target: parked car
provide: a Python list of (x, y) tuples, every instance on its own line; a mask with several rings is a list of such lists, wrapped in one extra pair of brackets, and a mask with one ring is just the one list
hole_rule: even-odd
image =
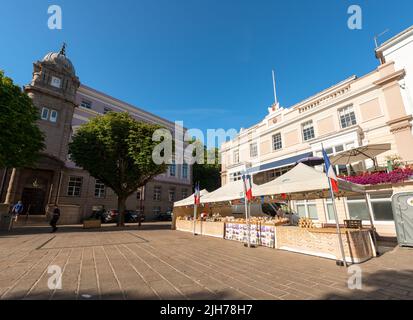
[(164, 213), (160, 213), (157, 217), (158, 220), (161, 221), (172, 221), (172, 211), (168, 211)]
[[(141, 222), (145, 221), (145, 217), (144, 214), (138, 215), (140, 214), (136, 211), (130, 210), (126, 210), (125, 213), (125, 223), (135, 223), (139, 222), (139, 218), (141, 218)], [(119, 211), (116, 209), (112, 209), (107, 211), (102, 215), (103, 217), (102, 222), (107, 223), (115, 223), (118, 221), (119, 215)]]

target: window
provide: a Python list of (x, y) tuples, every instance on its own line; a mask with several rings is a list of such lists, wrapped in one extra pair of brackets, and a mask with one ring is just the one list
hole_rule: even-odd
[[(381, 193), (377, 194), (372, 194), (370, 198), (373, 212), (374, 221), (394, 221), (391, 200), (392, 193)], [(370, 219), (369, 212), (366, 201), (364, 197), (353, 197), (347, 199), (347, 203), (349, 214), (352, 219), (359, 219), (367, 221), (371, 220)]]
[(169, 192), (169, 202), (174, 202), (175, 200), (175, 191), (174, 189), (170, 189)]
[(348, 210), (350, 218), (350, 219), (365, 220), (369, 220), (369, 213), (366, 201), (364, 199), (358, 200), (353, 200), (349, 198), (347, 201)]
[(106, 189), (105, 185), (101, 180), (97, 179), (96, 178), (95, 185), (95, 197), (98, 198), (104, 198), (106, 193)]
[(188, 197), (189, 196), (188, 193), (188, 189), (182, 189), (182, 199), (184, 199)]
[(309, 121), (302, 124), (302, 132), (304, 141), (307, 141), (312, 139), (315, 138), (314, 128), (313, 126), (313, 122), (311, 121)]
[(138, 189), (137, 192), (137, 200), (143, 200), (143, 198), (142, 189)]
[(282, 144), (281, 133), (278, 133), (272, 136), (273, 146), (273, 150), (277, 150), (282, 149)]
[(239, 150), (235, 150), (233, 153), (233, 162), (236, 163), (234, 164), (239, 163)]
[(253, 158), (257, 157), (258, 155), (258, 147), (256, 141), (255, 143), (251, 143), (250, 146), (250, 157)]
[(187, 179), (188, 177), (188, 164), (183, 164), (182, 167), (182, 177), (183, 179)]
[(75, 196), (79, 197), (81, 194), (82, 181), (82, 177), (77, 177), (71, 176), (73, 177), (69, 177), (68, 187), (68, 191), (67, 192), (68, 196)]
[(335, 216), (334, 211), (333, 204), (331, 200), (327, 200), (326, 202), (327, 218), (328, 221), (334, 221), (335, 223)]
[(55, 110), (51, 110), (50, 115), (50, 122), (56, 123), (57, 122), (58, 112)]
[(370, 198), (371, 198), (371, 201), (373, 210), (374, 220), (377, 221), (392, 221), (394, 220), (392, 208), (392, 204), (391, 199), (392, 193), (387, 193), (389, 194), (372, 194)]
[(161, 187), (155, 187), (154, 189), (153, 200), (158, 201), (162, 200), (161, 199)]
[(92, 102), (86, 100), (82, 100), (81, 103), (81, 107), (89, 109), (93, 108), (92, 107)]
[(112, 110), (112, 109), (105, 107), (103, 113), (106, 114), (113, 111)]
[(235, 173), (230, 173), (230, 182), (232, 182), (237, 181), (242, 179), (242, 175), (241, 172), (233, 172)]
[(173, 162), (169, 167), (169, 175), (173, 177), (177, 176), (176, 175), (176, 164)]
[(298, 202), (296, 205), (296, 211), (300, 218), (309, 218), (314, 220), (318, 220), (317, 208), (315, 203), (305, 200), (307, 201), (302, 202)]
[(339, 110), (340, 124), (342, 129), (352, 126), (357, 124), (355, 114), (353, 108), (353, 106), (348, 106)]
[(42, 109), (41, 115), (41, 119), (44, 120), (48, 120), (49, 118), (49, 109), (44, 107)]

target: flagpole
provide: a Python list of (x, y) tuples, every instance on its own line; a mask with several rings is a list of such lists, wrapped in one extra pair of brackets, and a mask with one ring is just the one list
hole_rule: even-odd
[(274, 102), (276, 106), (278, 102), (276, 90), (276, 84), (275, 73), (273, 69), (272, 72), (273, 82), (274, 98)]
[[(341, 230), (339, 222), (337, 210), (335, 201), (335, 197), (331, 182), (330, 177), (327, 176), (328, 181), (329, 185), (330, 193), (332, 201), (334, 214), (336, 222), (336, 229), (338, 237), (340, 250), (341, 252), (343, 265), (347, 268), (347, 264), (345, 256), (344, 247), (342, 238), (341, 234)], [(325, 162), (325, 169), (328, 176), (328, 169)], [(322, 144), (323, 156), (326, 154), (323, 146)]]
[(247, 181), (246, 173), (243, 177), (244, 191), (244, 203), (246, 220), (247, 230), (248, 233), (247, 238), (247, 245), (249, 249), (251, 247), (250, 240), (250, 229), (249, 220), (248, 209), (247, 194), (246, 179)]
[(198, 204), (197, 198), (198, 196), (198, 191), (199, 187), (197, 183), (195, 189), (194, 206), (194, 216), (193, 231), (193, 235), (196, 236), (196, 220)]
[(341, 233), (341, 229), (339, 223), (338, 217), (335, 200), (334, 192), (333, 192), (330, 179), (328, 179), (329, 183), (330, 190), (333, 207), (334, 214), (336, 222), (336, 227), (339, 241), (339, 245), (342, 257), (342, 260), (345, 267), (347, 267), (347, 263), (346, 262), (344, 248)]

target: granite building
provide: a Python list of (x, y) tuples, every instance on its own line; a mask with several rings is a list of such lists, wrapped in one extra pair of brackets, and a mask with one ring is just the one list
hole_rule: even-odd
[[(4, 184), (8, 187), (1, 197), (0, 202), (6, 201), (12, 203), (22, 200), (25, 207), (24, 213), (29, 215), (32, 222), (45, 221), (46, 215), (51, 204), (58, 203), (62, 212), (61, 223), (78, 223), (97, 209), (115, 209), (117, 205), (117, 198), (113, 191), (98, 180), (90, 176), (88, 172), (76, 166), (68, 157), (68, 144), (73, 133), (81, 124), (87, 122), (90, 118), (109, 112), (127, 112), (137, 120), (159, 124), (173, 132), (175, 128), (174, 123), (81, 84), (72, 63), (67, 57), (64, 45), (60, 52), (47, 54), (41, 61), (35, 61), (32, 82), (23, 88), (39, 110), (38, 125), (45, 134), (45, 148), (35, 166), (31, 168), (21, 168), (0, 172), (6, 179)], [(170, 165), (168, 172), (159, 176), (128, 198), (126, 205), (128, 210), (144, 211), (147, 220), (156, 218), (158, 214), (172, 209), (173, 202), (189, 196), (192, 192), (192, 174), (190, 165)]]

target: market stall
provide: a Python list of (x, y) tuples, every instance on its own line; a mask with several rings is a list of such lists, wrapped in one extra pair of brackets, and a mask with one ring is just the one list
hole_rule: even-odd
[[(376, 247), (373, 222), (369, 228), (350, 228), (336, 228), (314, 225), (310, 219), (301, 219), (299, 224), (292, 225), (293, 217), (297, 219), (297, 215), (285, 215), (270, 217), (235, 218), (223, 210), (235, 203), (243, 203), (244, 189), (243, 181), (235, 181), (227, 184), (215, 191), (205, 195), (201, 199), (201, 204), (199, 212), (210, 212), (207, 218), (198, 216), (195, 226), (197, 234), (217, 237), (235, 241), (246, 242), (248, 238), (251, 244), (339, 260), (344, 256), (347, 263), (359, 263), (376, 256)], [(253, 185), (252, 190), (255, 202), (266, 203), (271, 203), (283, 201), (317, 199), (330, 197), (329, 184), (325, 174), (301, 163), (279, 178), (262, 185)], [(342, 197), (353, 195), (366, 194), (364, 187), (338, 178), (339, 191), (337, 196)], [(194, 228), (193, 216), (188, 214), (177, 219), (177, 230), (192, 232)], [(221, 208), (214, 212), (212, 208)], [(340, 249), (344, 249), (340, 256)], [(338, 242), (343, 242), (339, 247)]]
[[(192, 195), (182, 200), (178, 201), (174, 203), (173, 214), (172, 225), (172, 229), (176, 229), (176, 222), (178, 217), (184, 217), (193, 214), (194, 197), (194, 193)], [(208, 194), (208, 191), (205, 189), (200, 191), (201, 198)]]
[[(317, 227), (313, 225), (311, 220), (302, 222), (299, 226), (291, 226), (287, 228), (276, 228), (275, 232), (276, 248), (291, 251), (304, 253), (333, 259), (340, 260), (339, 247), (338, 242), (341, 241), (346, 261), (352, 263), (357, 263), (362, 262), (376, 256), (376, 242), (371, 209), (370, 211), (370, 228), (359, 228), (353, 229), (339, 228), (339, 236), (337, 228), (329, 228)], [(252, 191), (255, 197), (269, 197), (272, 199), (277, 196), (288, 195), (288, 200), (302, 200), (326, 198), (330, 198), (330, 186), (325, 174), (303, 164), (298, 164), (295, 168), (278, 178), (265, 184), (259, 186)], [(339, 191), (337, 196), (344, 197), (353, 195), (366, 194), (365, 187), (338, 178), (338, 185)], [(370, 200), (366, 196), (366, 203)]]

